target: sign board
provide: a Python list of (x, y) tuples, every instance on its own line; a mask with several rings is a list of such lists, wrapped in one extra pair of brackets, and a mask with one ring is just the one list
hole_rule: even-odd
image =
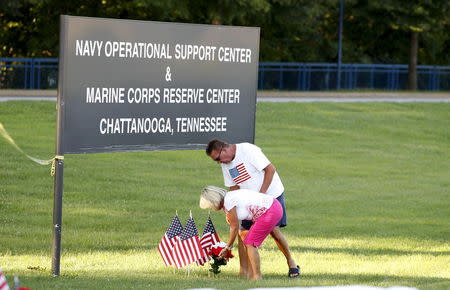
[(259, 50), (259, 28), (157, 22), (68, 16), (61, 16), (61, 27), (60, 76), (58, 99), (60, 118), (60, 146), (62, 154), (185, 149), (203, 149), (209, 140), (217, 137), (232, 142), (254, 142), (257, 79)]

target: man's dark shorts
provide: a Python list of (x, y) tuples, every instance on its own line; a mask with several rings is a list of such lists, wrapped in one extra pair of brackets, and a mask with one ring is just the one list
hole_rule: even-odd
[[(283, 211), (283, 215), (277, 226), (281, 227), (285, 227), (287, 224), (286, 208), (285, 207), (284, 192), (283, 194), (276, 198), (280, 203), (282, 205)], [(242, 220), (241, 223), (241, 230), (243, 229), (248, 231), (253, 223), (253, 222), (249, 220)]]

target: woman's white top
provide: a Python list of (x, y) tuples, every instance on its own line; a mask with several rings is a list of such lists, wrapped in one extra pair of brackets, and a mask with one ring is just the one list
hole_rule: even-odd
[(267, 211), (271, 206), (274, 200), (272, 196), (265, 194), (260, 193), (252, 190), (244, 189), (240, 189), (238, 190), (230, 191), (225, 195), (224, 202), (224, 208), (228, 211), (235, 207), (236, 207), (237, 216), (239, 220), (255, 220)]

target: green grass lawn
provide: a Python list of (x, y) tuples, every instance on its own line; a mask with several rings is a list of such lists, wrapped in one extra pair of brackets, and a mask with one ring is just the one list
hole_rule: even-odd
[[(207, 267), (190, 266), (190, 272), (165, 267), (156, 248), (176, 210), (184, 224), (191, 209), (200, 233), (209, 213), (198, 208), (199, 189), (208, 184), (222, 186), (221, 168), (209, 159), (202, 150), (74, 155), (65, 155), (62, 240), (61, 277), (51, 277), (53, 183), (49, 166), (36, 165), (0, 138), (0, 265), (12, 286), (14, 275), (18, 275), (23, 285), (36, 289), (181, 289), (203, 287), (222, 289), (242, 289), (258, 287), (282, 287), (359, 284), (386, 287), (399, 285), (429, 289), (449, 289), (450, 284), (450, 103), (257, 103), (256, 142), (276, 166), (285, 185), (289, 226), (283, 230), (303, 273), (302, 279), (288, 280), (285, 260), (269, 237), (260, 249), (264, 280), (252, 282), (237, 278), (238, 259), (232, 259), (217, 277), (210, 276)], [(42, 159), (49, 159), (54, 155), (56, 111), (54, 102), (0, 102), (0, 120), (17, 143), (27, 154)], [(212, 212), (212, 218), (221, 238), (228, 234), (222, 212)]]

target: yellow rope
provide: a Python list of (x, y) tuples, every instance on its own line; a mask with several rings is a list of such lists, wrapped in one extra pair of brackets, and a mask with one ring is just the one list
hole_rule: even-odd
[(65, 157), (61, 155), (57, 155), (51, 159), (47, 160), (43, 160), (35, 158), (27, 154), (19, 147), (8, 133), (1, 122), (0, 123), (0, 135), (6, 139), (15, 149), (22, 153), (28, 158), (34, 162), (39, 164), (41, 165), (45, 165), (52, 164), (51, 172), (51, 176), (54, 176), (55, 170), (55, 163), (57, 159), (62, 161)]
[(56, 160), (64, 160), (64, 156), (60, 155), (56, 155), (52, 160), (51, 172), (51, 176), (54, 176), (55, 174), (56, 164)]

